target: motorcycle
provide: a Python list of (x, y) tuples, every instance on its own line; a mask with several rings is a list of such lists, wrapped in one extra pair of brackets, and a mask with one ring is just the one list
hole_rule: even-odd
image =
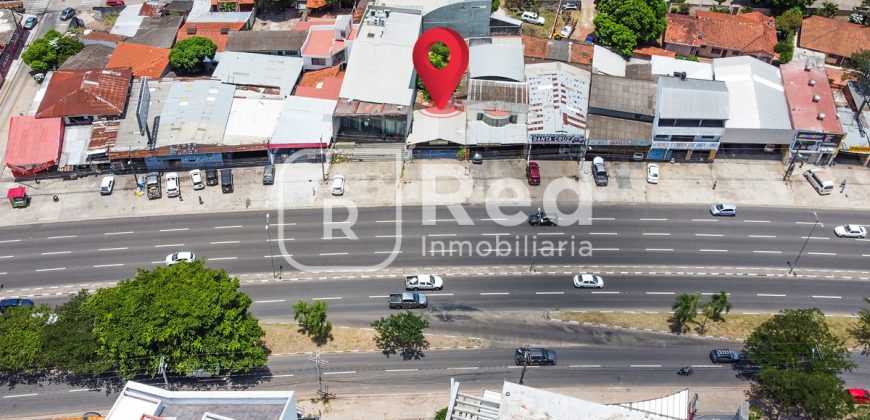
[(687, 367), (683, 367), (678, 370), (678, 375), (683, 376), (689, 376), (693, 374), (693, 369), (689, 366), (685, 366)]

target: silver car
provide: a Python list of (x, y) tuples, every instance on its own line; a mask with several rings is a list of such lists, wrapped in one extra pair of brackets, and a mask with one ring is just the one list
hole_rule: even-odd
[(864, 238), (868, 235), (865, 227), (859, 225), (849, 224), (850, 225), (836, 226), (834, 230), (837, 237), (856, 238)]
[(574, 288), (595, 288), (599, 289), (603, 288), (604, 284), (603, 279), (599, 276), (583, 273), (584, 274), (575, 275), (573, 280)]

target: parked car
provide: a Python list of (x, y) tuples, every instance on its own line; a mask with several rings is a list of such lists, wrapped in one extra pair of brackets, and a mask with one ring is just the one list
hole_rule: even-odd
[(477, 152), (476, 152), (472, 155), (472, 159), (471, 159), (473, 164), (482, 164), (483, 162), (483, 157), (481, 153)]
[(345, 177), (341, 175), (334, 176), (333, 182), (331, 188), (331, 194), (334, 196), (340, 196), (344, 194), (345, 190), (345, 181), (346, 183)]
[(864, 238), (868, 235), (865, 227), (858, 225), (848, 224), (850, 225), (836, 226), (834, 230), (835, 234), (839, 237), (856, 238)]
[(215, 169), (207, 169), (206, 172), (206, 184), (209, 186), (214, 186), (218, 184), (218, 179), (217, 170)]
[(112, 194), (115, 181), (113, 175), (107, 175), (102, 178), (100, 189), (100, 195), (110, 195)]
[(183, 252), (178, 252), (171, 254), (166, 257), (165, 262), (166, 266), (170, 266), (179, 262), (193, 262), (195, 259), (195, 254), (192, 252), (185, 251)]
[(727, 216), (731, 217), (736, 216), (736, 205), (729, 203), (720, 203), (713, 205), (710, 209), (710, 213), (714, 216)]
[(653, 184), (657, 184), (659, 180), (659, 168), (657, 164), (648, 164), (647, 171), (647, 182)]
[(172, 198), (177, 197), (181, 195), (179, 181), (177, 172), (170, 172), (165, 175), (166, 185), (166, 192), (168, 198)]
[(607, 186), (609, 177), (607, 173), (603, 158), (599, 156), (593, 157), (592, 169), (595, 182), (596, 186)]
[(596, 288), (601, 289), (604, 285), (603, 279), (600, 276), (584, 273), (583, 274), (575, 275), (573, 280), (574, 288)]
[(713, 349), (709, 354), (711, 362), (716, 363), (735, 363), (741, 360), (741, 356), (740, 352), (734, 350), (726, 349)]
[(870, 393), (868, 390), (860, 388), (851, 388), (847, 390), (847, 391), (850, 396), (854, 402), (854, 403), (859, 404), (863, 404), (870, 403)]
[(543, 348), (534, 348), (518, 347), (515, 352), (515, 362), (518, 366), (523, 365), (527, 360), (529, 365), (557, 365), (557, 358), (556, 353), (554, 350)]
[(76, 10), (71, 7), (66, 7), (61, 12), (59, 17), (61, 21), (65, 21), (69, 20), (76, 15)]
[(441, 277), (427, 274), (419, 274), (415, 275), (410, 275), (406, 276), (406, 290), (418, 291), (419, 290), (443, 290), (443, 280)]
[(202, 173), (199, 169), (195, 169), (190, 171), (189, 170), (189, 174), (194, 190), (201, 190), (205, 188), (205, 183), (204, 185), (202, 177)]
[(24, 298), (11, 298), (7, 299), (0, 300), (0, 314), (10, 308), (18, 306), (34, 306), (32, 300)]
[(580, 4), (576, 3), (566, 3), (562, 5), (562, 10), (563, 12), (568, 11), (575, 11), (580, 9)]
[(121, 6), (125, 6), (125, 1), (123, 0), (107, 0), (106, 5), (106, 6), (110, 7)]
[(571, 34), (573, 32), (573, 28), (569, 25), (566, 25), (561, 31), (559, 35), (563, 38), (568, 38)]
[(36, 17), (34, 16), (30, 16), (24, 21), (23, 25), (22, 25), (25, 30), (31, 30), (37, 25), (38, 21)]
[(545, 25), (545, 18), (541, 16), (534, 12), (524, 11), (521, 16), (521, 20), (525, 22), (540, 25)]
[(263, 182), (264, 185), (273, 185), (275, 176), (275, 166), (271, 164), (264, 165)]
[(220, 172), (220, 178), (222, 193), (231, 193), (234, 191), (233, 182), (233, 177), (231, 169), (221, 169)]
[(529, 185), (540, 185), (540, 171), (538, 163), (533, 161), (528, 163), (526, 169), (526, 173), (527, 181)]
[(546, 213), (539, 209), (534, 213), (529, 216), (528, 221), (529, 225), (534, 226), (556, 226), (556, 223), (554, 219), (549, 217)]

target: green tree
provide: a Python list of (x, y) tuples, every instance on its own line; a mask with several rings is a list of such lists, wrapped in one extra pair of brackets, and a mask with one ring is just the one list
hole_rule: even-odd
[(842, 383), (836, 376), (822, 373), (808, 373), (793, 369), (778, 370), (773, 368), (766, 368), (758, 374), (755, 381), (750, 387), (750, 398), (771, 418), (789, 417), (805, 419), (838, 419), (845, 418), (852, 409), (847, 395), (844, 390)]
[(408, 311), (397, 314), (393, 314), (385, 318), (383, 317), (371, 323), (377, 334), (374, 338), (376, 345), (388, 355), (399, 353), (406, 359), (419, 357), (420, 353), (429, 347), (429, 343), (422, 331), (429, 327), (429, 323), (422, 316)]
[[(849, 332), (862, 348), (862, 354), (866, 355), (870, 355), (870, 310), (863, 308), (858, 311), (858, 317), (854, 324), (850, 327)], [(866, 297), (863, 300), (870, 305), (870, 298)]]
[(813, 3), (815, 0), (770, 0), (769, 3), (771, 7), (771, 10), (774, 16), (779, 16), (785, 11), (796, 7), (802, 10)]
[(136, 375), (156, 374), (161, 356), (165, 357), (168, 368), (171, 372), (187, 375), (196, 370), (212, 372), (243, 372), (265, 365), (267, 353), (262, 341), (264, 333), (257, 320), (248, 310), (251, 303), (250, 297), (239, 291), (239, 280), (228, 276), (225, 271), (204, 268), (202, 260), (148, 270), (140, 269), (133, 280), (124, 280), (114, 287), (100, 289), (84, 304), (84, 309), (95, 316), (93, 331), (100, 345), (99, 356), (115, 361), (121, 377), (130, 378)]
[(647, 44), (655, 42), (664, 32), (667, 24), (667, 6), (663, 0), (599, 0), (597, 5), (598, 15), (604, 14), (611, 20), (624, 26), (633, 32), (638, 40), (638, 44)]
[(492, 0), (491, 11), (492, 12), (494, 13), (499, 10), (501, 2), (499, 1), (501, 0)]
[(42, 349), (39, 338), (50, 314), (50, 309), (44, 305), (37, 308), (22, 306), (13, 307), (6, 310), (0, 317), (0, 372), (27, 371), (41, 367), (39, 363), (39, 356)]
[(327, 320), (327, 303), (323, 301), (315, 301), (310, 304), (300, 299), (294, 306), (294, 319), (298, 323), (300, 332), (309, 336), (316, 345), (323, 345), (328, 341), (333, 339), (331, 332), (332, 326), (331, 322)]
[(847, 69), (845, 76), (856, 81), (858, 83), (860, 90), (866, 97), (870, 98), (870, 49), (864, 49), (855, 52), (851, 55), (849, 60), (844, 63), (844, 67)]
[(595, 17), (594, 21), (597, 39), (603, 44), (611, 47), (615, 49), (617, 53), (625, 57), (630, 57), (638, 41), (636, 34), (629, 28), (621, 24), (616, 22), (608, 14), (600, 14)]
[(435, 412), (434, 420), (446, 420), (446, 417), (448, 410), (447, 406)]
[(774, 47), (775, 52), (779, 53), (779, 62), (783, 64), (790, 62), (793, 57), (794, 49), (795, 33), (791, 31), (787, 36), (785, 40), (776, 44)]
[(672, 306), (673, 312), (672, 318), (673, 330), (677, 332), (684, 332), (688, 330), (688, 324), (695, 321), (700, 305), (700, 293), (681, 293), (676, 299)]
[(86, 290), (82, 290), (68, 301), (59, 306), (55, 311), (57, 318), (56, 322), (46, 325), (40, 337), (42, 351), (40, 355), (43, 366), (84, 374), (95, 374), (107, 371), (115, 366), (111, 360), (101, 357), (99, 353), (99, 342), (93, 332), (95, 320), (93, 315), (85, 310), (84, 306), (90, 296)]
[(829, 1), (825, 1), (822, 5), (822, 7), (816, 11), (816, 15), (827, 17), (832, 17), (836, 15), (839, 10), (839, 6), (835, 3)]
[(43, 73), (56, 68), (63, 64), (68, 58), (79, 53), (84, 48), (84, 44), (75, 38), (67, 37), (55, 30), (51, 29), (41, 38), (34, 41), (22, 54), (22, 60), (31, 67), (34, 72)]
[(783, 34), (783, 37), (790, 33), (793, 33), (800, 29), (804, 15), (801, 8), (791, 8), (775, 18), (776, 29)]
[(233, 2), (221, 2), (219, 7), (221, 12), (233, 12), (237, 11), (237, 4)]
[(722, 313), (729, 313), (732, 306), (729, 296), (727, 292), (723, 290), (713, 295), (709, 303), (712, 311), (711, 318), (717, 321), (722, 320)]
[(169, 58), (171, 64), (178, 72), (186, 74), (194, 74), (202, 71), (202, 63), (205, 58), (213, 59), (217, 50), (217, 46), (209, 39), (204, 37), (194, 36), (178, 42), (171, 50)]

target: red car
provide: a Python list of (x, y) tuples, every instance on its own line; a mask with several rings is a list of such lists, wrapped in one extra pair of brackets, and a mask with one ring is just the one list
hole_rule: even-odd
[(534, 162), (529, 162), (527, 166), (526, 171), (527, 180), (529, 185), (540, 185), (540, 174), (539, 167), (538, 163)]
[(856, 404), (861, 404), (870, 403), (870, 393), (868, 390), (859, 388), (852, 388), (847, 390), (847, 391), (852, 398)]
[(110, 7), (119, 6), (125, 6), (125, 4), (124, 0), (107, 0), (106, 5)]

